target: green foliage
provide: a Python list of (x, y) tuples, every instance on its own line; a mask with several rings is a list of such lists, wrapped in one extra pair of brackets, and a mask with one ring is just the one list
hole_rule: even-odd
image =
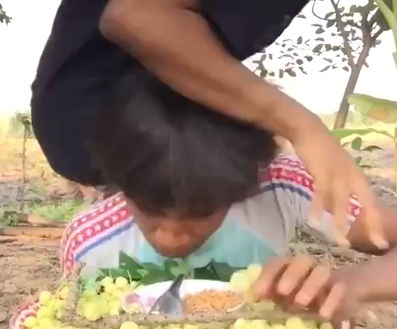
[(4, 9), (3, 8), (3, 7), (0, 3), (0, 23), (3, 24), (3, 23), (7, 25), (11, 22), (12, 18), (8, 16)]
[(349, 147), (355, 151), (359, 153), (354, 159), (358, 167), (362, 169), (368, 169), (373, 167), (362, 163), (365, 153), (372, 152), (376, 150), (381, 150), (382, 148), (376, 145), (363, 146), (363, 141), (360, 136), (367, 135), (371, 133), (375, 133), (383, 135), (389, 137), (393, 139), (393, 136), (388, 133), (387, 131), (370, 128), (360, 129), (353, 129), (345, 128), (341, 129), (334, 129), (332, 132), (334, 136), (338, 138), (343, 143), (343, 139), (357, 135), (360, 135), (356, 137), (351, 141), (341, 144), (345, 147)]
[[(354, 106), (355, 110), (375, 120), (385, 123), (397, 123), (397, 102), (385, 99), (378, 98), (362, 94), (353, 94), (348, 97), (349, 104)], [(378, 7), (378, 13), (382, 12), (382, 20), (381, 22), (382, 26), (387, 25), (392, 30), (395, 44), (395, 50), (392, 55), (397, 69), (397, 0), (374, 0)]]
[(225, 263), (216, 262), (213, 260), (206, 266), (199, 268), (192, 268), (189, 264), (182, 260), (175, 260), (169, 259), (164, 262), (161, 266), (153, 263), (140, 263), (134, 258), (120, 251), (119, 258), (119, 267), (112, 269), (101, 269), (102, 275), (96, 279), (99, 280), (106, 276), (117, 277), (124, 277), (132, 281), (139, 281), (139, 284), (145, 285), (172, 280), (182, 273), (188, 278), (214, 280), (228, 282), (232, 274), (241, 268), (234, 268)]
[[(385, 18), (381, 11), (370, 1), (363, 5), (352, 5), (350, 1), (322, 0), (316, 0), (311, 3), (313, 16), (319, 20), (311, 25), (316, 36), (311, 38), (300, 36), (295, 40), (287, 39), (274, 43), (281, 52), (277, 55), (268, 49), (264, 51), (262, 56), (257, 63), (260, 76), (264, 78), (268, 76), (282, 78), (287, 75), (295, 78), (298, 73), (307, 74), (305, 67), (315, 58), (323, 60), (325, 65), (319, 71), (324, 72), (334, 69), (341, 69), (348, 72), (357, 66), (358, 59), (365, 48), (369, 49), (380, 44), (379, 36), (390, 28), (385, 22)], [(324, 15), (317, 14), (315, 6), (319, 2), (329, 1), (333, 9)], [(284, 66), (275, 72), (265, 65), (264, 61), (272, 59), (283, 62)], [(306, 19), (306, 15), (300, 14), (298, 19)], [(360, 65), (365, 64), (366, 53), (364, 60)], [(347, 3), (343, 7), (342, 3)]]
[(353, 106), (355, 110), (363, 115), (384, 123), (397, 123), (397, 102), (385, 99), (378, 98), (368, 95), (355, 93), (349, 96), (348, 99), (349, 104)]
[(351, 128), (343, 128), (341, 129), (336, 129), (332, 130), (333, 135), (340, 140), (345, 139), (343, 138), (351, 137), (355, 135), (364, 136), (369, 134), (372, 133), (380, 134), (393, 139), (393, 136), (385, 130), (381, 130), (372, 128), (361, 128), (363, 129), (357, 128), (359, 129)]

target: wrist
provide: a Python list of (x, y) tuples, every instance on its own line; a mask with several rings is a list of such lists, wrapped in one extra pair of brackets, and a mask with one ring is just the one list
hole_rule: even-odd
[(255, 106), (261, 108), (263, 114), (257, 121), (260, 127), (268, 130), (287, 139), (293, 144), (298, 143), (305, 139), (311, 138), (312, 134), (318, 132), (325, 131), (326, 128), (320, 118), (297, 101), (286, 94), (277, 87), (271, 84), (262, 82), (259, 87), (262, 90), (255, 90), (255, 88), (250, 88), (252, 96), (255, 100)]

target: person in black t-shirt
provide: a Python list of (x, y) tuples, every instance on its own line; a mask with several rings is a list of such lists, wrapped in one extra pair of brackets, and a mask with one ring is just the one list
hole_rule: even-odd
[[(283, 31), (308, 2), (307, 0), (283, 0), (270, 2), (263, 0), (63, 0), (56, 15), (52, 31), (40, 61), (36, 78), (32, 86), (33, 94), (31, 106), (34, 132), (52, 168), (62, 176), (85, 185), (100, 185), (104, 183), (99, 172), (92, 168), (90, 153), (86, 146), (97, 113), (108, 108), (110, 93), (114, 84), (124, 72), (142, 66), (149, 70), (176, 91), (189, 98), (236, 119), (249, 122), (283, 137), (291, 142), (297, 154), (304, 162), (309, 172), (314, 176), (317, 188), (313, 208), (314, 218), (319, 209), (326, 207), (333, 213), (340, 236), (340, 243), (348, 243), (344, 235), (347, 230), (346, 203), (349, 195), (356, 195), (366, 211), (364, 217), (372, 241), (380, 248), (387, 248), (379, 218), (380, 214), (376, 199), (363, 175), (357, 168), (353, 160), (332, 136), (317, 117), (300, 104), (258, 77), (243, 66), (241, 61), (270, 45)], [(323, 200), (332, 200), (330, 205), (325, 205)]]

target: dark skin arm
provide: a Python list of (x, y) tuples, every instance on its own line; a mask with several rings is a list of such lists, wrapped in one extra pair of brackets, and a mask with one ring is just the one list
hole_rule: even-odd
[[(215, 37), (204, 19), (192, 10), (198, 10), (199, 4), (194, 0), (111, 0), (102, 17), (100, 28), (105, 37), (121, 46), (140, 60), (148, 68), (155, 73), (166, 83), (186, 96), (235, 118), (257, 124), (288, 138), (293, 138), (295, 133), (299, 134), (299, 125), (308, 125), (317, 130), (320, 125), (319, 119), (291, 98), (279, 91), (277, 87), (266, 83), (229, 55)], [(297, 120), (286, 122), (285, 118), (289, 107), (297, 107)], [(277, 112), (272, 110), (277, 107)]]
[[(357, 170), (354, 161), (332, 136), (316, 115), (275, 87), (267, 83), (248, 70), (238, 61), (228, 54), (214, 35), (205, 20), (197, 12), (199, 8), (199, 0), (110, 0), (103, 13), (100, 23), (100, 30), (105, 38), (119, 45), (142, 63), (145, 67), (153, 72), (163, 81), (182, 94), (213, 109), (240, 120), (249, 122), (283, 137), (292, 143), (297, 153), (315, 179), (317, 188), (313, 206), (313, 213), (321, 212), (326, 197), (332, 196), (331, 212), (334, 216), (339, 232), (343, 232), (347, 224), (345, 204), (349, 195), (354, 194), (366, 208), (366, 216), (364, 220), (372, 241), (380, 248), (387, 247), (385, 240), (381, 235), (380, 218), (374, 195), (361, 172)], [(349, 244), (344, 235), (339, 233), (338, 239), (340, 244)]]
[(368, 303), (397, 300), (397, 214), (387, 207), (380, 207), (383, 221), (384, 235), (388, 240), (390, 249), (381, 251), (370, 241), (361, 216), (355, 220), (347, 236), (353, 249), (373, 255), (380, 255), (358, 265), (346, 266), (334, 270), (326, 266), (317, 266), (312, 258), (307, 255), (300, 255), (294, 258), (283, 257), (275, 258), (267, 264), (254, 288), (255, 292), (259, 298), (272, 299), (287, 307), (292, 304), (299, 307), (311, 308), (325, 318), (332, 318), (338, 320), (344, 319), (354, 316), (359, 309), (364, 303)]

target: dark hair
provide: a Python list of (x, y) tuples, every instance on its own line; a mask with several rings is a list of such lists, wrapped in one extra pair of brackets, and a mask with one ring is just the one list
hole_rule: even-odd
[(178, 212), (182, 216), (206, 216), (221, 208), (245, 199), (255, 191), (258, 185), (258, 172), (259, 164), (268, 165), (274, 157), (277, 149), (273, 134), (259, 129), (249, 124), (237, 121), (205, 107), (182, 96), (145, 71), (135, 71), (122, 79), (116, 86), (112, 101), (112, 107), (100, 114), (93, 143), (94, 157), (107, 182), (116, 186), (143, 211), (158, 214), (171, 210)]

